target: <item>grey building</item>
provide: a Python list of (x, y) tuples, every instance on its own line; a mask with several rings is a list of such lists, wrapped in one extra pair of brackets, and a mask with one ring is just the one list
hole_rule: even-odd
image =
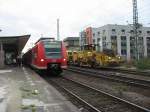
[(68, 51), (69, 50), (79, 50), (80, 49), (79, 42), (79, 37), (68, 37), (63, 40)]
[[(133, 32), (133, 26), (131, 25), (117, 25), (109, 24), (98, 28), (92, 28), (92, 36), (93, 44), (97, 44), (97, 46), (96, 50), (99, 51), (103, 51), (103, 49), (111, 49), (117, 54), (124, 57), (125, 59), (129, 60), (134, 59), (136, 58), (135, 45), (135, 40)], [(150, 57), (150, 27), (140, 27), (138, 30), (138, 56), (139, 58)], [(84, 32), (80, 32), (80, 44), (83, 44), (84, 42), (81, 36)]]

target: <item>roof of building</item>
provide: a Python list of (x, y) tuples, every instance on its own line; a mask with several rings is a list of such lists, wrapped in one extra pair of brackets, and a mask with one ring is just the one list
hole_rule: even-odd
[(68, 37), (64, 39), (64, 41), (75, 40), (79, 40), (79, 37)]
[[(105, 25), (98, 27), (92, 27), (91, 26), (92, 30), (95, 30), (101, 28), (116, 27), (127, 27), (132, 28), (133, 26), (133, 24), (122, 25), (120, 24), (105, 24)], [(150, 27), (148, 26), (144, 26), (141, 24), (140, 23), (141, 27), (142, 28), (149, 29)], [(85, 32), (85, 30), (84, 30), (80, 32)], [(90, 28), (88, 27), (84, 29)]]

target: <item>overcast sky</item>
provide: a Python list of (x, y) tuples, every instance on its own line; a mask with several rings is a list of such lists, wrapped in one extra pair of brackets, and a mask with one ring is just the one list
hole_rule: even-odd
[[(18, 35), (31, 34), (31, 39), (29, 39), (33, 42), (39, 38), (41, 37), (41, 33), (44, 37), (56, 37), (56, 21), (58, 17), (60, 20), (60, 38), (62, 39), (69, 36), (79, 36), (79, 32), (85, 28), (89, 26), (95, 27), (99, 27), (106, 24), (127, 24), (128, 20), (128, 23), (132, 23), (132, 0), (0, 0), (0, 28), (3, 32), (0, 32), (0, 36), (7, 35)], [(147, 26), (150, 26), (150, 13), (150, 0), (138, 0), (139, 18), (139, 22), (140, 22)]]

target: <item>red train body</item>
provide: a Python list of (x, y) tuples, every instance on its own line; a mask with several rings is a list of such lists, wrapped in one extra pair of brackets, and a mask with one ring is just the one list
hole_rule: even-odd
[(23, 55), (23, 63), (24, 63), (31, 66), (32, 67), (39, 70), (48, 70), (46, 71), (56, 73), (58, 74), (62, 72), (62, 71), (64, 71), (62, 70), (67, 68), (67, 56), (66, 49), (62, 41), (55, 41), (54, 39), (42, 38), (37, 42), (36, 42), (35, 46), (33, 48)]

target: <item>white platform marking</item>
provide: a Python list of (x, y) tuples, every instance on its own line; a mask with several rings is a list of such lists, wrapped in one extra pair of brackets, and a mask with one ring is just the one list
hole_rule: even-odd
[(22, 67), (24, 73), (26, 78), (27, 78), (27, 80), (30, 84), (30, 85), (34, 86), (35, 84), (32, 80), (30, 76), (24, 67)]
[(38, 100), (39, 99), (23, 99), (22, 102), (22, 104), (26, 106), (31, 105), (40, 106), (44, 107), (44, 103), (43, 102)]
[(0, 73), (7, 73), (12, 72), (12, 70), (0, 70)]
[(7, 105), (6, 96), (5, 96), (7, 93), (6, 89), (7, 91), (7, 87), (6, 86), (2, 86), (1, 88), (0, 86), (0, 112), (6, 112)]

